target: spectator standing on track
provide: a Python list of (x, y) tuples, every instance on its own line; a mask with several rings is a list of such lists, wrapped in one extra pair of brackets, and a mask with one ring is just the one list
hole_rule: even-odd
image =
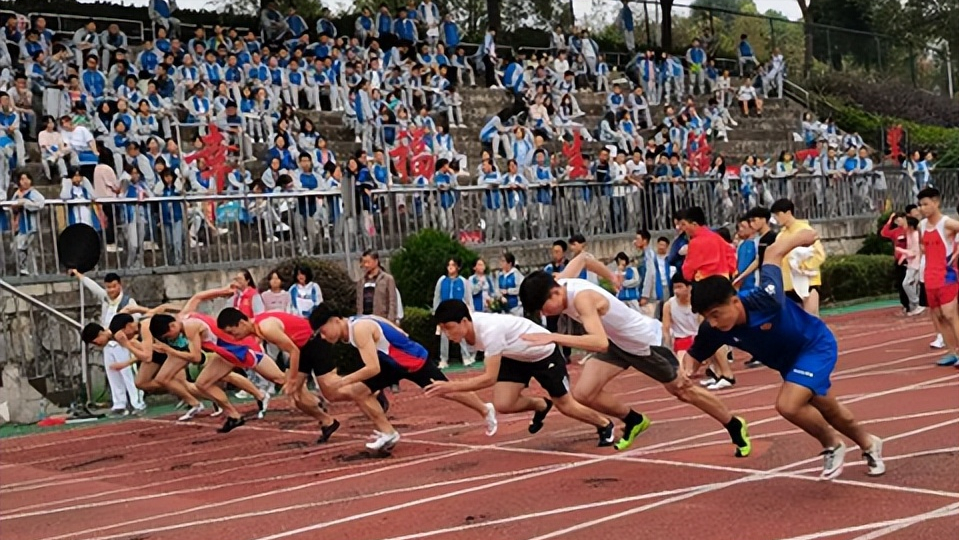
[[(783, 257), (783, 285), (786, 297), (801, 305), (809, 313), (818, 317), (819, 311), (821, 279), (820, 268), (826, 258), (826, 254), (821, 242), (817, 240), (810, 247), (807, 258), (798, 264), (796, 270), (792, 269), (788, 257)], [(782, 226), (776, 240), (794, 235), (800, 231), (812, 228), (806, 220), (799, 220), (794, 217), (794, 204), (788, 199), (778, 199), (770, 209), (776, 221)], [(799, 272), (808, 273), (808, 291), (796, 290), (794, 284), (793, 275), (800, 276)]]
[[(112, 405), (111, 414), (115, 416), (125, 416), (129, 414), (128, 404), (137, 416), (147, 409), (142, 396), (135, 383), (135, 374), (131, 366), (118, 370), (110, 368), (115, 364), (127, 362), (130, 357), (130, 352), (112, 339), (103, 348), (104, 370), (110, 387)], [(100, 325), (104, 328), (110, 328), (110, 323), (115, 315), (128, 306), (137, 306), (136, 301), (123, 291), (120, 275), (110, 272), (104, 278), (104, 287), (99, 286), (96, 282), (73, 269), (69, 269), (67, 274), (77, 278), (81, 285), (93, 294), (101, 303)]]
[[(896, 276), (895, 280), (902, 310), (901, 314), (906, 314), (915, 307), (905, 289), (907, 269), (909, 265), (907, 258), (907, 234), (905, 226), (905, 215), (893, 211), (880, 231), (880, 235), (893, 243)], [(916, 268), (918, 269), (919, 260), (918, 255), (915, 260)]]
[(378, 253), (368, 249), (361, 256), (360, 264), (365, 273), (357, 284), (356, 303), (356, 313), (366, 315), (374, 315), (395, 323), (398, 315), (397, 291), (394, 278), (383, 269), (379, 261)]
[[(472, 301), (472, 293), (470, 281), (459, 274), (462, 267), (462, 261), (458, 258), (452, 258), (447, 261), (447, 274), (439, 278), (435, 286), (432, 310), (434, 313), (443, 300), (459, 300), (471, 307)], [(440, 354), (439, 369), (447, 369), (449, 360), (449, 338), (441, 332), (440, 339)], [(461, 343), (463, 366), (469, 366), (474, 362), (474, 358), (467, 345)]]

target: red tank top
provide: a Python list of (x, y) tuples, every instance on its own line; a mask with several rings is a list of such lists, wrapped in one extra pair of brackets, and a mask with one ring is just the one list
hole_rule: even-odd
[[(262, 349), (256, 336), (249, 336), (239, 341), (227, 334), (218, 327), (215, 318), (204, 313), (193, 312), (184, 316), (184, 320), (193, 320), (203, 322), (209, 329), (211, 334), (219, 342), (241, 345), (245, 346), (256, 352), (261, 352)], [(204, 339), (204, 343), (209, 342)]]
[(951, 242), (947, 242), (947, 236), (945, 230), (945, 223), (946, 217), (942, 217), (937, 224), (929, 228), (928, 220), (923, 220), (921, 228), (922, 234), (921, 240), (925, 253), (926, 261), (923, 280), (927, 288), (940, 288), (947, 285), (957, 283), (957, 276), (956, 269), (948, 264), (953, 253)]
[(264, 321), (271, 318), (279, 320), (283, 326), (286, 334), (293, 342), (298, 347), (302, 348), (313, 335), (313, 331), (307, 319), (296, 315), (283, 312), (264, 312), (253, 317), (254, 326), (257, 327)]
[(253, 298), (257, 293), (256, 289), (252, 287), (247, 287), (244, 291), (239, 294), (234, 296), (233, 307), (240, 311), (249, 318), (254, 317), (253, 308)]

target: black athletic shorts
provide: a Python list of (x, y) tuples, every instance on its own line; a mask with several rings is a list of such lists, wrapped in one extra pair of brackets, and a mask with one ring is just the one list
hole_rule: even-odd
[(659, 346), (650, 346), (650, 355), (641, 356), (624, 350), (610, 340), (607, 352), (593, 354), (593, 359), (611, 364), (624, 369), (631, 367), (659, 382), (664, 384), (669, 383), (676, 379), (678, 375), (679, 362), (675, 355), (670, 349)]
[(419, 370), (411, 372), (393, 363), (380, 358), (380, 373), (362, 382), (374, 393), (397, 384), (404, 379), (412, 382), (421, 388), (427, 387), (434, 381), (447, 381), (447, 378), (434, 362), (427, 361)]
[[(785, 293), (786, 297), (801, 306), (803, 305), (803, 300), (794, 290), (790, 290)], [(820, 286), (814, 285), (809, 287), (809, 291), (815, 291), (820, 292)]]
[(151, 361), (158, 366), (162, 366), (166, 360), (168, 356), (164, 353), (160, 353), (153, 350)]
[(569, 391), (569, 380), (566, 365), (566, 360), (559, 347), (555, 347), (550, 356), (537, 362), (524, 362), (502, 357), (497, 382), (519, 383), (527, 387), (531, 379), (535, 379), (547, 392), (550, 397), (558, 398), (567, 395)]
[(919, 288), (919, 306), (924, 307), (928, 307), (928, 302), (927, 298), (926, 289), (924, 283), (920, 283)]
[(317, 376), (322, 376), (336, 369), (335, 363), (332, 356), (332, 345), (325, 341), (318, 334), (309, 340), (300, 349), (300, 355), (298, 371), (305, 374), (313, 374)]

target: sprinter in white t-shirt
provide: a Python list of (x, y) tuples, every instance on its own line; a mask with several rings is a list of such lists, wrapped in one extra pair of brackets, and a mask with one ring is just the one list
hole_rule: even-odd
[(650, 419), (632, 410), (604, 389), (609, 381), (630, 367), (634, 368), (660, 383), (679, 400), (689, 403), (716, 419), (726, 428), (736, 448), (736, 457), (747, 457), (751, 450), (746, 421), (734, 416), (720, 400), (701, 387), (692, 384), (687, 376), (679, 368), (679, 363), (672, 351), (662, 346), (662, 324), (631, 309), (605, 289), (581, 279), (571, 279), (585, 267), (615, 284), (617, 279), (607, 268), (584, 253), (572, 260), (561, 273), (552, 275), (535, 271), (525, 279), (520, 289), (520, 299), (527, 312), (538, 312), (546, 316), (566, 315), (583, 325), (586, 335), (576, 336), (557, 334), (528, 334), (523, 337), (530, 344), (554, 344), (587, 350), (594, 353), (587, 362), (573, 392), (577, 401), (602, 413), (621, 418), (625, 424), (623, 437), (615, 446), (622, 452), (630, 447), (638, 435), (647, 429)]
[[(598, 434), (600, 448), (614, 444), (614, 423), (601, 414), (578, 403), (569, 393), (569, 381), (565, 359), (560, 348), (553, 344), (531, 345), (521, 337), (529, 334), (550, 333), (546, 329), (525, 318), (504, 314), (472, 313), (462, 301), (446, 299), (437, 306), (434, 317), (442, 332), (451, 341), (468, 344), (470, 348), (485, 352), (484, 371), (480, 376), (454, 381), (436, 381), (425, 390), (428, 396), (440, 396), (447, 393), (474, 391), (494, 386), (493, 404), (498, 413), (534, 412), (528, 431), (536, 434), (543, 426), (543, 420), (554, 404), (565, 415), (596, 427)], [(522, 396), (522, 392), (534, 377), (549, 395), (549, 399)]]

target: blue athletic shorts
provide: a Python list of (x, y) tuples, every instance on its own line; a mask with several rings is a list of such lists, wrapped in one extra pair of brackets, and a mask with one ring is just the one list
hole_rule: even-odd
[(781, 372), (784, 381), (799, 385), (809, 389), (818, 396), (826, 396), (831, 385), (830, 377), (835, 367), (838, 356), (838, 347), (834, 337), (830, 335), (822, 335), (810, 346), (799, 355), (791, 368)]

